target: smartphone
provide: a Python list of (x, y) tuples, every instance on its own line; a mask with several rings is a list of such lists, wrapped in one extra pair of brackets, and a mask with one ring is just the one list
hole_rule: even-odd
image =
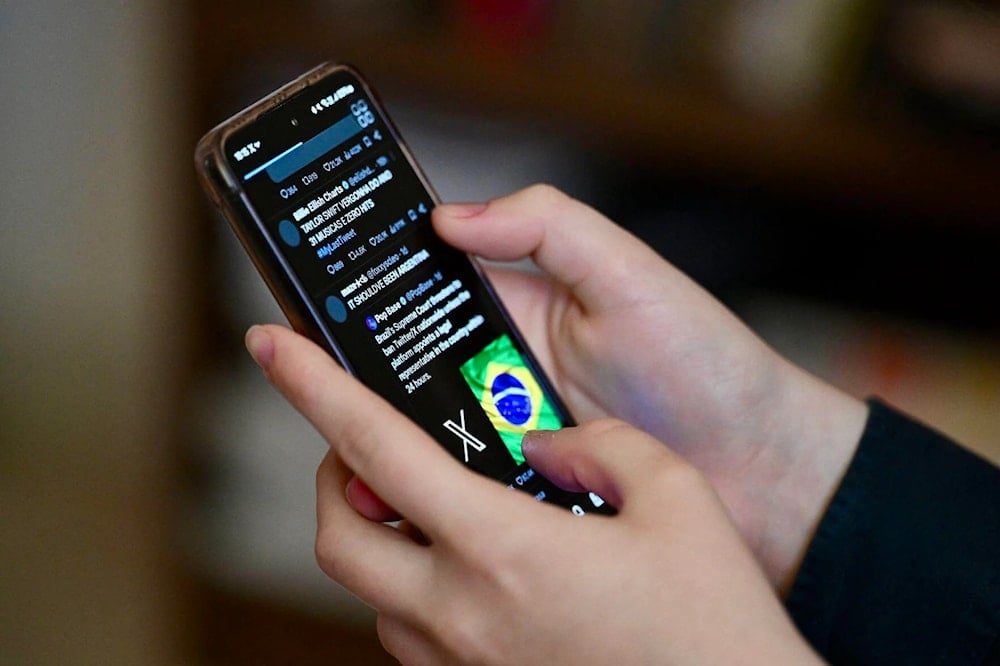
[(429, 214), (439, 200), (368, 83), (349, 65), (326, 63), (310, 71), (216, 127), (201, 139), (196, 150), (196, 167), (205, 190), (224, 215), (294, 328), (325, 348), (345, 368), (399, 409), (471, 470), (579, 514), (614, 512), (597, 494), (564, 492), (530, 468), (521, 453), (521, 438), (528, 429), (554, 429), (573, 424), (570, 416), (474, 259), (444, 243), (433, 231)]

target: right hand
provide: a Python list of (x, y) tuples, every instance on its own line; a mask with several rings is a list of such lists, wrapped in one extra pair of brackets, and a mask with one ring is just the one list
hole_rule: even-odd
[[(536, 186), (485, 204), (440, 205), (433, 212), (434, 227), (446, 241), (467, 252), (500, 262), (532, 258), (543, 274), (491, 268), (489, 275), (512, 315), (571, 410), (581, 422), (610, 415), (640, 427), (684, 456), (709, 478), (775, 587), (787, 587), (811, 536), (856, 447), (868, 411), (865, 405), (793, 366), (768, 347), (720, 303), (647, 246), (596, 211), (548, 186)], [(365, 493), (355, 492), (359, 505)]]
[[(615, 662), (660, 664), (775, 663), (816, 664), (816, 658), (797, 633), (708, 483), (693, 467), (645, 433), (619, 421), (606, 420), (553, 432), (536, 432), (524, 437), (524, 453), (532, 466), (564, 489), (596, 491), (620, 512), (612, 518), (597, 515), (581, 518), (469, 471), (410, 420), (346, 372), (317, 345), (286, 328), (274, 325), (251, 328), (246, 345), (273, 385), (315, 426), (332, 447), (317, 473), (317, 557), (324, 571), (378, 611), (378, 631), (385, 648), (405, 664), (606, 664)], [(371, 522), (350, 502), (349, 482), (355, 473), (409, 519), (397, 528)]]

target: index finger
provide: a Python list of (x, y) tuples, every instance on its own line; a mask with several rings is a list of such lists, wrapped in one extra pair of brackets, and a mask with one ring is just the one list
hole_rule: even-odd
[(456, 502), (455, 497), (469, 497), (495, 490), (501, 494), (505, 489), (498, 484), (490, 484), (464, 468), (417, 426), (385, 401), (344, 371), (332, 357), (312, 342), (283, 326), (253, 326), (247, 333), (247, 348), (272, 383), (316, 428), (348, 467), (364, 480), (366, 484), (390, 505), (421, 527), (431, 538), (442, 533), (446, 526), (481, 520), (475, 513), (477, 506), (488, 506), (493, 502)]

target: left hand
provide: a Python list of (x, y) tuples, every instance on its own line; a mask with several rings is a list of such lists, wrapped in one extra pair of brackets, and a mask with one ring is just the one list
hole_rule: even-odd
[[(311, 421), (332, 447), (317, 476), (318, 521), (317, 556), (325, 572), (379, 611), (378, 632), (385, 647), (404, 663), (725, 663), (740, 661), (811, 663), (815, 658), (796, 632), (708, 482), (696, 470), (651, 437), (618, 421), (604, 420), (583, 427), (526, 437), (524, 450), (530, 464), (563, 488), (595, 491), (620, 510), (616, 517), (578, 517), (467, 471), (408, 419), (345, 372), (317, 346), (281, 326), (251, 328), (247, 346), (272, 383)], [(355, 473), (408, 520), (400, 529), (366, 519), (349, 502), (346, 488)]]

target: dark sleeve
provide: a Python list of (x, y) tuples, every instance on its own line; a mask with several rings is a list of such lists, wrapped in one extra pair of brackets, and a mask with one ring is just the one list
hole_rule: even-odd
[(878, 401), (871, 400), (869, 420), (854, 457), (810, 545), (786, 604), (802, 634), (824, 658), (836, 664), (1000, 664), (1000, 470), (930, 429), (912, 421)]

